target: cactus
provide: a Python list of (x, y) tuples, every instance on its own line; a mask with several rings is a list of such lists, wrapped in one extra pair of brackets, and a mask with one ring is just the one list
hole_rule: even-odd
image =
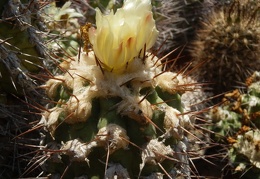
[(224, 139), (223, 143), (227, 142), (231, 145), (228, 152), (230, 160), (234, 168), (234, 172), (239, 175), (243, 174), (243, 178), (252, 178), (250, 177), (258, 178), (260, 177), (259, 152), (259, 132), (260, 124), (259, 126), (260, 98), (260, 93), (259, 89), (260, 81), (260, 73), (256, 71), (251, 77), (247, 79), (246, 84), (248, 85), (247, 92), (243, 93), (236, 90), (233, 92), (225, 95), (224, 102), (226, 102), (222, 105), (212, 109), (207, 117), (215, 123), (211, 129), (216, 133), (215, 140)]
[(259, 4), (257, 1), (241, 0), (237, 0), (229, 5), (224, 6), (215, 12), (208, 18), (204, 22), (204, 26), (199, 32), (198, 30), (197, 38), (191, 47), (191, 53), (194, 59), (193, 67), (197, 69), (194, 75), (197, 76), (200, 82), (208, 82), (213, 83), (213, 88), (216, 94), (237, 88), (241, 88), (243, 86), (243, 82), (255, 71), (260, 70), (260, 64), (259, 57), (260, 53), (259, 44), (260, 40), (259, 31), (260, 25), (259, 20)]
[[(240, 128), (244, 125), (251, 126), (251, 127), (260, 128), (259, 119), (259, 107), (260, 103), (259, 94), (259, 78), (260, 74), (256, 71), (251, 77), (247, 79), (247, 83), (248, 87), (247, 89), (247, 93), (243, 93), (238, 90), (234, 90), (233, 92), (225, 94), (225, 96), (223, 100), (224, 104), (220, 106), (217, 106), (210, 111), (208, 118), (212, 120), (213, 122), (217, 124), (216, 126), (220, 125), (220, 129), (223, 130), (219, 133), (223, 136), (229, 135), (233, 135), (238, 132)], [(228, 134), (228, 131), (232, 131), (233, 132)]]
[(224, 104), (220, 106), (217, 106), (210, 110), (210, 111), (207, 118), (211, 120), (212, 121), (214, 125), (212, 126), (211, 130), (215, 132), (216, 134), (214, 137), (215, 140), (219, 141), (224, 138), (222, 137), (225, 136), (233, 136), (242, 126), (241, 120), (242, 116), (241, 114), (236, 112), (236, 107), (237, 103), (233, 102), (235, 103), (229, 102), (233, 100), (236, 101), (240, 98), (241, 94), (238, 90), (236, 90), (231, 93), (226, 94), (224, 99), (223, 100)]
[(24, 0), (22, 4), (20, 1), (8, 0), (10, 1), (2, 1), (1, 8), (0, 36), (1, 42), (0, 46), (1, 50), (1, 65), (0, 69), (2, 74), (0, 79), (1, 81), (1, 88), (9, 93), (10, 92), (17, 94), (21, 94), (23, 86), (27, 86), (26, 88), (31, 90), (33, 88), (27, 88), (31, 85), (33, 85), (32, 80), (25, 74), (28, 72), (35, 73), (39, 72), (42, 68), (42, 60), (46, 55), (46, 49), (43, 44), (41, 37), (39, 34), (39, 30), (37, 27), (43, 28), (42, 21), (38, 11), (39, 9), (39, 5), (37, 1), (30, 2)]
[(36, 131), (32, 132), (29, 136), (25, 134), (20, 136), (23, 133), (31, 128), (36, 123), (32, 123), (38, 118), (35, 115), (35, 110), (31, 108), (40, 97), (35, 88), (40, 82), (31, 77), (41, 72), (43, 68), (43, 57), (47, 57), (46, 48), (41, 37), (42, 33), (42, 30), (45, 30), (41, 16), (41, 6), (37, 0), (32, 1), (26, 0), (1, 0), (0, 5), (0, 90), (0, 109), (1, 113), (0, 134), (1, 137), (0, 146), (1, 155), (0, 153), (0, 178), (14, 178), (19, 177), (30, 160), (33, 156), (32, 154), (34, 150), (31, 146), (39, 144), (39, 135)]
[[(111, 12), (106, 15), (102, 15), (100, 10), (96, 9), (96, 28), (86, 25), (81, 28), (82, 35), (85, 45), (85, 52), (79, 53), (76, 57), (66, 60), (59, 65), (63, 73), (50, 78), (43, 87), (51, 101), (43, 115), (41, 123), (48, 132), (44, 142), (46, 146), (43, 150), (46, 156), (45, 171), (53, 176), (67, 178), (79, 177), (92, 178), (112, 178), (116, 177), (127, 178), (161, 178), (165, 176), (169, 178), (175, 178), (179, 176), (190, 178), (187, 150), (188, 144), (185, 129), (191, 127), (191, 123), (187, 114), (182, 114), (185, 110), (182, 105), (181, 94), (193, 88), (181, 74), (164, 70), (161, 60), (148, 51), (155, 42), (158, 35), (151, 9), (151, 2), (147, 0), (143, 1), (139, 0), (134, 1), (126, 0), (122, 8), (117, 9), (116, 13)], [(93, 49), (88, 49), (89, 45)]]

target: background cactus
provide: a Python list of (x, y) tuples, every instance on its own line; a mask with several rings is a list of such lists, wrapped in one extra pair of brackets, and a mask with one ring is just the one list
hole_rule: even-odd
[(43, 43), (39, 32), (39, 28), (43, 28), (41, 18), (39, 12), (39, 5), (37, 1), (30, 2), (28, 1), (22, 1), (24, 2), (9, 0), (11, 1), (1, 1), (1, 18), (0, 27), (1, 49), (1, 88), (6, 91), (18, 94), (19, 93), (21, 94), (23, 90), (21, 90), (22, 86), (28, 85), (27, 87), (33, 84), (28, 76), (24, 75), (28, 72), (39, 72), (42, 68), (42, 60), (46, 53), (46, 49)]
[(260, 176), (260, 171), (259, 148), (259, 141), (260, 143), (259, 136), (259, 129), (250, 129), (249, 131), (242, 133), (244, 134), (239, 134), (236, 139), (237, 140), (233, 145), (229, 152), (229, 154), (232, 162), (233, 164), (234, 162), (235, 172), (238, 176), (240, 175), (244, 178), (259, 178)]
[(20, 176), (23, 173), (26, 166), (34, 156), (33, 152), (40, 141), (40, 137), (37, 132), (33, 132), (29, 135), (18, 136), (31, 128), (35, 125), (37, 118), (35, 114), (35, 110), (31, 108), (40, 97), (35, 88), (39, 85), (38, 81), (32, 77), (44, 69), (43, 64), (43, 58), (47, 56), (46, 48), (41, 38), (44, 29), (43, 22), (41, 18), (41, 6), (37, 0), (29, 1), (25, 0), (21, 1), (17, 0), (2, 0), (0, 3), (0, 74), (0, 94), (1, 98), (0, 103), (0, 109), (1, 113), (0, 118), (0, 172), (0, 178), (11, 178)]
[[(186, 128), (192, 127), (189, 117), (184, 113), (180, 95), (186, 91), (194, 89), (193, 85), (188, 83), (188, 79), (184, 78), (182, 74), (166, 71), (158, 58), (147, 51), (155, 41), (157, 34), (151, 12), (151, 6), (149, 1), (125, 1), (125, 8), (118, 9), (115, 15), (111, 14), (104, 16), (97, 10), (97, 29), (85, 26), (83, 32), (88, 34), (83, 35), (86, 44), (91, 43), (94, 51), (81, 52), (80, 54), (61, 63), (60, 67), (64, 72), (48, 80), (44, 86), (47, 94), (52, 101), (44, 113), (41, 122), (49, 133), (45, 140), (46, 148), (43, 148), (47, 161), (45, 166), (47, 172), (55, 176), (68, 178), (84, 176), (90, 178), (112, 178), (122, 176), (126, 178), (135, 178), (139, 176), (146, 178), (159, 178), (163, 176), (174, 178), (180, 176), (190, 178), (188, 155), (188, 141), (186, 135)], [(124, 29), (133, 21), (139, 28)], [(124, 26), (114, 25), (124, 20)], [(134, 10), (140, 13), (136, 19)], [(116, 38), (114, 34), (122, 34)], [(130, 12), (133, 16), (126, 16)], [(113, 43), (109, 47), (106, 43)], [(116, 48), (117, 42), (120, 48)], [(99, 38), (103, 39), (101, 44)], [(143, 11), (138, 11), (140, 7)], [(107, 25), (112, 22), (115, 24)]]
[(197, 38), (191, 47), (192, 48), (191, 53), (194, 59), (193, 67), (197, 69), (194, 75), (198, 77), (200, 82), (208, 82), (213, 83), (213, 88), (216, 94), (237, 88), (238, 87), (243, 87), (243, 83), (255, 70), (259, 70), (260, 66), (259, 55), (260, 52), (259, 47), (259, 5), (257, 1), (239, 0), (240, 1), (235, 1), (229, 5), (224, 6), (204, 20), (204, 26), (197, 34)]
[(259, 159), (259, 126), (260, 98), (259, 94), (260, 74), (259, 72), (255, 72), (249, 79), (248, 77), (247, 84), (249, 85), (246, 93), (242, 93), (237, 90), (231, 93), (225, 95), (224, 101), (225, 103), (221, 106), (212, 109), (208, 117), (210, 119), (215, 123), (211, 129), (216, 133), (215, 139), (222, 140), (222, 143), (228, 142), (230, 144), (229, 151), (229, 158), (232, 164), (233, 169), (235, 174), (244, 178), (260, 178)]

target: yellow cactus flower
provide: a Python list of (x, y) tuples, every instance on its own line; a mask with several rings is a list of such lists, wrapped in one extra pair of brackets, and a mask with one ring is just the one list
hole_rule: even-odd
[(153, 46), (158, 35), (158, 32), (156, 28), (155, 23), (151, 9), (152, 8), (150, 0), (125, 0), (124, 6), (115, 12), (117, 13), (111, 12), (107, 15), (103, 15), (99, 9), (96, 9), (96, 28), (92, 27), (89, 30), (89, 40), (92, 45), (94, 51), (96, 56), (101, 63), (102, 67), (107, 70), (119, 73), (123, 71), (126, 67), (127, 63), (131, 62), (135, 56), (136, 58), (144, 48), (144, 46), (147, 50)]

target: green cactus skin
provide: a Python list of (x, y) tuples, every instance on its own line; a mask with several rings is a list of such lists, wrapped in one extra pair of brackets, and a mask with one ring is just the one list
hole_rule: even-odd
[(215, 132), (215, 136), (214, 137), (216, 141), (221, 141), (221, 138), (222, 140), (224, 136), (231, 136), (235, 134), (242, 126), (241, 125), (241, 115), (236, 113), (232, 111), (230, 111), (230, 107), (229, 106), (226, 106), (222, 107), (217, 107), (213, 109), (215, 110), (211, 110), (210, 114), (210, 119), (213, 121), (214, 125), (211, 130)]
[[(47, 95), (55, 102), (44, 114), (41, 122), (50, 133), (52, 140), (47, 140), (47, 143), (54, 143), (57, 150), (52, 158), (52, 155), (46, 164), (47, 171), (54, 175), (58, 173), (62, 174), (66, 167), (70, 166), (65, 175), (67, 178), (85, 175), (89, 178), (99, 178), (108, 177), (110, 172), (119, 175), (121, 174), (133, 178), (140, 176), (161, 175), (173, 175), (174, 171), (182, 175), (189, 175), (188, 162), (185, 152), (188, 145), (184, 134), (182, 128), (191, 126), (188, 116), (181, 116), (183, 109), (179, 92), (186, 89), (179, 89), (177, 86), (186, 83), (182, 76), (172, 72), (166, 72), (162, 73), (162, 68), (158, 59), (154, 56), (148, 53), (147, 54), (144, 61), (140, 57), (136, 57), (134, 61), (129, 64), (125, 72), (119, 75), (105, 70), (103, 72), (96, 63), (93, 52), (84, 53), (80, 53), (80, 58), (76, 57), (69, 62), (65, 62), (60, 66), (66, 68), (67, 72), (47, 81), (45, 86)], [(165, 169), (166, 173), (162, 171), (161, 166)], [(74, 165), (81, 166), (75, 168)]]
[(207, 117), (215, 123), (211, 129), (215, 132), (215, 140), (219, 140), (222, 139), (222, 142), (229, 142), (231, 145), (229, 149), (229, 157), (232, 164), (234, 168), (234, 173), (237, 173), (237, 175), (242, 175), (242, 178), (259, 178), (260, 176), (259, 140), (259, 132), (260, 124), (259, 126), (260, 98), (259, 92), (260, 86), (260, 74), (257, 70), (247, 81), (248, 88), (246, 93), (240, 93), (237, 89), (232, 93), (226, 94), (224, 99), (225, 103), (222, 105), (211, 110)]
[(194, 59), (193, 67), (197, 68), (196, 72), (194, 75), (198, 77), (200, 82), (208, 82), (213, 83), (214, 92), (217, 94), (231, 90), (242, 86), (244, 81), (255, 71), (260, 69), (260, 65), (259, 56), (260, 52), (259, 45), (260, 40), (259, 31), (260, 25), (259, 20), (259, 5), (256, 1), (242, 0), (238, 0), (219, 9), (204, 21), (204, 27), (198, 31), (197, 38), (191, 47), (192, 48), (191, 53)]

